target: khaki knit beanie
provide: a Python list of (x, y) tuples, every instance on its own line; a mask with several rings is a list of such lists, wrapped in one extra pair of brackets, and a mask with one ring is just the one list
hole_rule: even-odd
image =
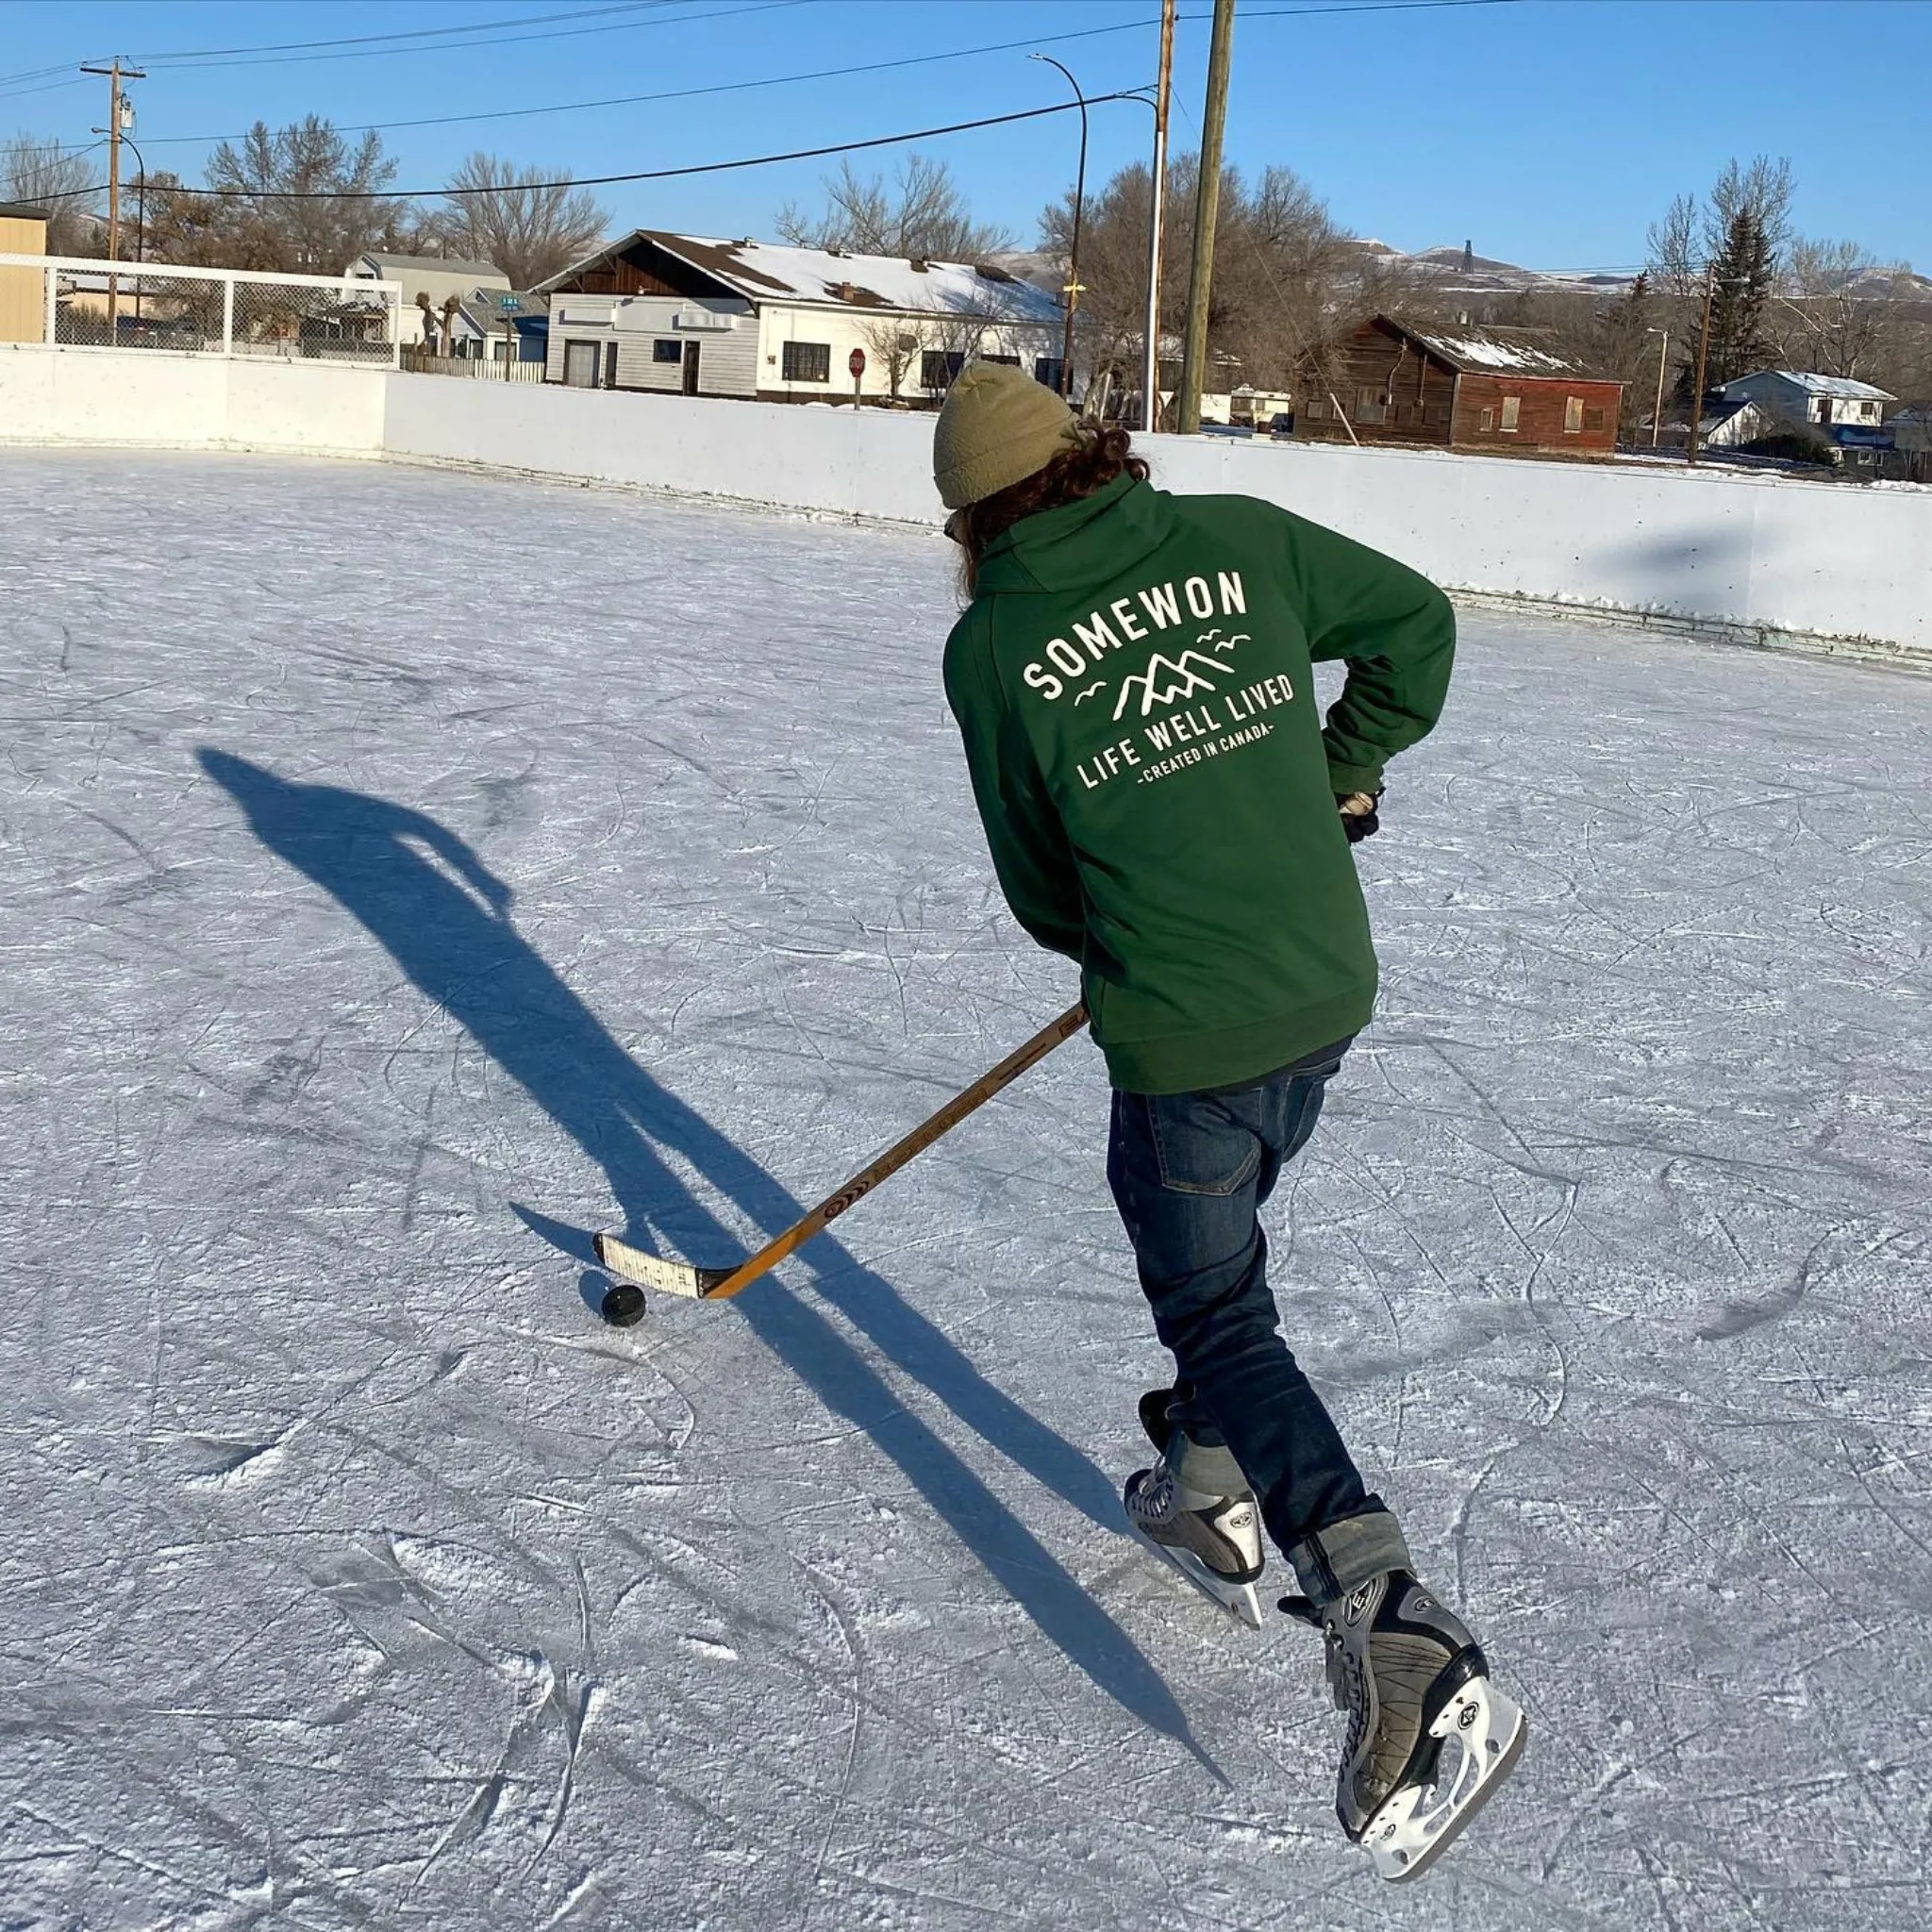
[(934, 438), (934, 479), (943, 506), (955, 510), (992, 495), (1043, 469), (1074, 437), (1074, 417), (1062, 397), (1011, 364), (978, 362), (969, 365), (957, 379), (939, 416)]

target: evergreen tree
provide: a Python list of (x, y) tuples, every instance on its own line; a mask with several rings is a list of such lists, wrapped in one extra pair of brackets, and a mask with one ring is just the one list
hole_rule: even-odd
[(1711, 267), (1714, 281), (1706, 386), (1711, 390), (1764, 366), (1770, 358), (1766, 315), (1773, 293), (1774, 263), (1771, 241), (1756, 210), (1747, 206), (1735, 212), (1727, 225), (1724, 242)]

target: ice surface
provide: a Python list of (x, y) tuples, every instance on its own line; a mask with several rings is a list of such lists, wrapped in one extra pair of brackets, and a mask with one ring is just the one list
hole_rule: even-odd
[(0, 1924), (37, 1927), (1270, 1928), (1901, 1928), (1923, 1924), (1932, 1776), (1932, 1361), (1927, 900), (1932, 897), (1932, 679), (1477, 613), (1443, 729), (1397, 767), (1382, 837), (1360, 849), (1388, 969), (1382, 1010), (1273, 1212), (1286, 1323), (1434, 1580), (1469, 1610), (1536, 1731), (1519, 1776), (1422, 1889), (1393, 1892), (1339, 1838), (1329, 1809), (1338, 1732), (1310, 1634), (1282, 1620), (1248, 1638), (1127, 1539), (1114, 1489), (1141, 1455), (1133, 1401), (1161, 1372), (1101, 1174), (1105, 1085), (1091, 1045), (1071, 1044), (761, 1288), (722, 1307), (657, 1301), (640, 1328), (602, 1331), (583, 1301), (580, 1230), (614, 1222), (708, 1260), (774, 1229), (1073, 997), (1068, 971), (1020, 936), (996, 899), (935, 672), (952, 596), (938, 540), (401, 469), (181, 457), (0, 454), (0, 1122), (8, 1323), (0, 1341)]

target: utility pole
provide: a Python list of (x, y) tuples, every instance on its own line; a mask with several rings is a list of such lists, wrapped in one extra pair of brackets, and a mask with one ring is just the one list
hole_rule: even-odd
[(1162, 0), (1159, 65), (1155, 105), (1156, 119), (1152, 174), (1147, 289), (1142, 357), (1143, 431), (1151, 433), (1158, 429), (1160, 410), (1159, 387), (1160, 296), (1162, 236), (1174, 42), (1177, 0)]
[(1197, 434), (1200, 425), (1214, 245), (1218, 208), (1235, 0), (1215, 0), (1200, 158), (1187, 325), (1177, 427), (1181, 434)]
[(1707, 356), (1716, 278), (1714, 261), (1707, 270), (1695, 373), (1695, 377), (1687, 444), (1687, 463), (1693, 468), (1698, 461), (1700, 426), (1706, 379)]
[[(84, 64), (79, 71), (107, 77), (110, 79), (110, 108), (108, 128), (92, 130), (109, 136), (109, 215), (108, 259), (111, 264), (120, 260), (119, 229), (120, 148), (124, 133), (132, 121), (132, 104), (126, 101), (123, 92), (124, 79), (145, 79), (145, 72), (124, 67), (118, 57), (108, 65)], [(110, 272), (108, 289), (108, 346), (116, 345), (118, 335), (118, 278)]]

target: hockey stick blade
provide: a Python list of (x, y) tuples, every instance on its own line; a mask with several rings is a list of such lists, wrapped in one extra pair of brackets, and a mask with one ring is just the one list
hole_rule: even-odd
[(729, 1269), (710, 1269), (662, 1259), (604, 1232), (593, 1238), (597, 1257), (608, 1271), (633, 1284), (682, 1298), (724, 1300), (759, 1279), (871, 1191), (1066, 1040), (1088, 1024), (1085, 1004), (1076, 1004), (874, 1159), (830, 1196), (755, 1253)]
[(599, 1264), (618, 1278), (669, 1295), (695, 1299), (705, 1299), (717, 1285), (730, 1277), (731, 1270), (706, 1268), (666, 1259), (625, 1242), (608, 1232), (598, 1232), (592, 1240)]

